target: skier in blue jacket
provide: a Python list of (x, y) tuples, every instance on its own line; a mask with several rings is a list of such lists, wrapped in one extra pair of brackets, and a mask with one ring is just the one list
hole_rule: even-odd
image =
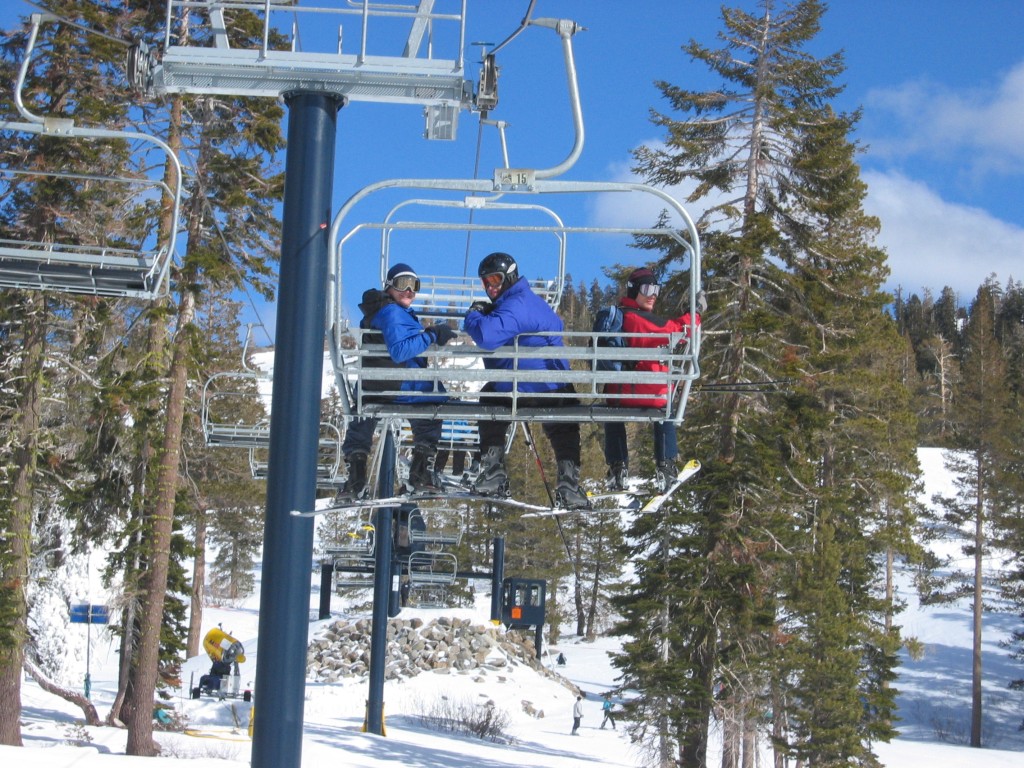
[[(519, 276), (516, 261), (507, 253), (495, 252), (482, 259), (478, 272), (490, 302), (475, 302), (465, 316), (464, 329), (480, 348), (494, 350), (517, 343), (521, 347), (562, 347), (563, 323), (551, 307), (531, 290), (528, 280)], [(580, 463), (580, 428), (577, 422), (544, 421), (542, 427), (552, 446), (556, 458), (558, 473), (555, 495), (558, 503), (567, 509), (590, 505), (579, 483)], [(509, 421), (480, 421), (480, 471), (473, 489), (484, 496), (508, 493), (508, 478), (504, 462), (504, 447)], [(578, 404), (572, 384), (520, 382), (517, 391), (524, 393), (564, 393), (565, 397), (518, 397), (518, 404), (523, 407), (564, 407)], [(526, 358), (516, 361), (511, 358), (494, 355), (485, 358), (484, 365), (490, 369), (548, 370), (561, 371), (569, 369), (568, 361), (561, 358)], [(482, 391), (486, 393), (511, 393), (512, 382), (487, 382)], [(487, 397), (487, 402), (501, 404), (512, 401), (507, 397)]]
[[(371, 289), (365, 291), (359, 306), (363, 316), (359, 326), (364, 330), (362, 345), (385, 345), (388, 355), (366, 356), (363, 360), (364, 367), (425, 368), (428, 362), (421, 355), (432, 344), (442, 346), (456, 336), (456, 332), (443, 322), (425, 329), (411, 307), (420, 285), (419, 277), (408, 264), (398, 263), (388, 271), (383, 290)], [(414, 443), (407, 490), (411, 493), (437, 491), (440, 485), (434, 465), (442, 423), (434, 419), (409, 419)], [(360, 498), (365, 492), (367, 459), (378, 418), (358, 418), (349, 425), (342, 447), (349, 475), (338, 501)], [(441, 382), (404, 380), (398, 383), (398, 389), (405, 394), (375, 395), (370, 393), (396, 389), (395, 381), (366, 381), (359, 384), (363, 390), (363, 403), (386, 400), (402, 403), (429, 402), (443, 402), (448, 399)]]

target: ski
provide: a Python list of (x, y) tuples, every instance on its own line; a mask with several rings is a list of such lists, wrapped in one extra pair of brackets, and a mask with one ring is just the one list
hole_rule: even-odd
[(587, 493), (588, 499), (591, 503), (609, 500), (610, 499), (617, 500), (621, 503), (614, 508), (602, 507), (599, 509), (615, 509), (638, 510), (641, 505), (640, 495), (635, 491), (615, 491), (617, 492), (593, 493)]
[(562, 517), (567, 515), (574, 514), (601, 515), (599, 514), (618, 513), (621, 509), (608, 507), (601, 508), (583, 507), (566, 508), (564, 507), (544, 507), (536, 511), (527, 512), (520, 516), (524, 519), (532, 519)]
[[(292, 510), (290, 514), (294, 517), (313, 517), (340, 510), (363, 509), (371, 509), (429, 502), (465, 502), (488, 503), (520, 509), (536, 513), (553, 512), (550, 506), (533, 504), (502, 496), (485, 496), (462, 491), (442, 491), (436, 493), (407, 495), (377, 498), (370, 498), (348, 501), (324, 508), (310, 511)], [(558, 510), (562, 512), (570, 512), (575, 510)]]
[(618, 492), (587, 495), (590, 502), (612, 499), (630, 500), (616, 507), (597, 508), (589, 507), (571, 508), (534, 504), (503, 496), (483, 496), (464, 489), (449, 488), (435, 493), (393, 496), (389, 497), (358, 499), (311, 511), (293, 510), (290, 514), (295, 517), (314, 517), (331, 512), (347, 509), (373, 509), (426, 502), (487, 503), (524, 510), (523, 518), (557, 517), (575, 513), (605, 513), (623, 510), (645, 513), (657, 512), (668, 498), (684, 483), (701, 468), (700, 462), (694, 459), (685, 464), (667, 491), (650, 497), (643, 505), (636, 492)]
[(673, 493), (691, 477), (699, 471), (701, 467), (700, 461), (693, 459), (685, 464), (675, 479), (667, 490), (654, 496), (645, 503), (640, 509), (640, 513), (652, 513), (657, 512)]

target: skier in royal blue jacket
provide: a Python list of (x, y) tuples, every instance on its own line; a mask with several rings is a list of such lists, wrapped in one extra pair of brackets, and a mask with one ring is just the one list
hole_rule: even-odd
[[(517, 343), (521, 347), (562, 347), (563, 322), (548, 304), (533, 292), (527, 280), (519, 276), (517, 262), (507, 253), (495, 252), (481, 260), (478, 272), (490, 302), (474, 302), (465, 316), (464, 329), (477, 345), (486, 350), (495, 350)], [(552, 446), (556, 458), (558, 474), (555, 493), (559, 505), (568, 508), (584, 507), (590, 504), (579, 483), (580, 463), (580, 428), (577, 422), (544, 421), (542, 427)], [(508, 479), (504, 461), (504, 447), (509, 421), (481, 421), (479, 425), (481, 461), (480, 471), (473, 489), (484, 496), (508, 493)], [(558, 397), (518, 397), (519, 407), (565, 407), (579, 404), (572, 385), (540, 382), (520, 382), (517, 390), (522, 393), (559, 393)], [(561, 358), (519, 358), (518, 370), (569, 370), (568, 361)], [(487, 397), (486, 403), (511, 404), (511, 398), (500, 395), (511, 392), (512, 382), (498, 381), (485, 384), (484, 393), (497, 393), (499, 397)], [(512, 369), (517, 361), (495, 354), (484, 359), (485, 367), (491, 369)]]
[[(456, 336), (456, 332), (443, 322), (424, 329), (411, 306), (420, 285), (419, 277), (408, 264), (396, 264), (388, 271), (383, 290), (371, 289), (365, 291), (359, 306), (363, 316), (359, 326), (364, 330), (362, 346), (383, 345), (388, 353), (363, 357), (363, 367), (424, 368), (428, 364), (422, 354), (432, 344), (442, 346)], [(409, 419), (414, 443), (407, 492), (434, 492), (441, 486), (434, 465), (442, 425), (439, 419)], [(346, 483), (338, 497), (340, 501), (360, 498), (365, 492), (367, 459), (377, 421), (373, 418), (359, 418), (350, 423), (342, 448), (348, 471)], [(402, 403), (429, 402), (443, 402), (448, 399), (441, 382), (404, 380), (397, 383), (399, 391), (406, 394), (395, 395), (396, 381), (362, 381), (363, 403), (386, 400)], [(372, 395), (387, 390), (393, 393), (386, 395)]]

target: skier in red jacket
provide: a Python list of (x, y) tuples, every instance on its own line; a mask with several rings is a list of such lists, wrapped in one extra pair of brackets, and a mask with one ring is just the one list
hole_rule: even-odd
[[(629, 276), (626, 285), (626, 296), (620, 298), (618, 305), (623, 315), (622, 332), (644, 334), (625, 338), (626, 345), (635, 348), (653, 348), (665, 346), (667, 338), (657, 333), (684, 332), (692, 320), (689, 313), (669, 319), (654, 314), (654, 306), (661, 288), (654, 273), (645, 266), (634, 270)], [(607, 400), (609, 406), (664, 409), (671, 395), (666, 384), (654, 383), (633, 383), (625, 382), (605, 385), (605, 394), (618, 395)], [(676, 464), (678, 448), (674, 424), (670, 422), (652, 422), (656, 468), (656, 481), (659, 491), (666, 490), (679, 473)], [(628, 451), (626, 425), (621, 422), (605, 423), (605, 456), (608, 467), (608, 479), (610, 487), (615, 490), (625, 490), (628, 476)], [(669, 368), (657, 359), (637, 361), (631, 370), (643, 371), (666, 372)], [(703, 311), (703, 293), (698, 296), (698, 312)], [(700, 315), (696, 314), (696, 324), (700, 324)]]

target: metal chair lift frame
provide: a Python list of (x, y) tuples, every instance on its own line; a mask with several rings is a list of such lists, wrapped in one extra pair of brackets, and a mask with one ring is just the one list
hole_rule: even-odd
[(450, 591), (446, 585), (434, 584), (410, 584), (409, 588), (408, 599), (409, 604), (418, 608), (429, 609), (435, 609), (448, 608)]
[[(477, 425), (463, 420), (445, 419), (442, 424), (442, 431), (438, 446), (438, 450), (461, 451), (473, 451), (479, 449), (479, 430)], [(403, 423), (400, 430), (400, 445), (410, 447), (413, 443), (412, 429), (407, 423)]]
[(407, 567), (407, 575), (411, 588), (423, 585), (449, 585), (454, 583), (457, 577), (458, 567), (458, 559), (454, 554), (446, 552), (415, 552), (409, 555)]
[[(453, 12), (435, 12), (436, 0), (421, 0), (413, 5), (376, 1), (346, 2), (344, 7), (328, 7), (329, 0), (318, 6), (302, 6), (289, 0), (167, 0), (166, 32), (159, 58), (141, 44), (132, 52), (130, 76), (140, 89), (162, 93), (220, 94), (277, 98), (293, 90), (318, 90), (340, 94), (348, 101), (407, 103), (424, 106), (427, 139), (455, 139), (459, 111), (470, 107), (473, 100), (473, 83), (464, 79), (466, 0), (460, 0)], [(257, 48), (230, 47), (224, 13), (244, 9), (263, 18), (263, 35)], [(179, 14), (192, 11), (188, 19), (194, 26), (183, 39), (202, 39), (204, 33), (212, 37), (213, 46), (177, 46), (172, 24)], [(312, 43), (336, 22), (337, 34), (323, 51), (296, 51), (298, 39)], [(291, 50), (273, 50), (270, 44), (270, 34), (291, 29)], [(401, 55), (369, 55), (372, 26), (374, 48), (380, 40), (401, 50)], [(446, 32), (445, 47), (453, 50), (453, 58), (435, 58), (435, 39)], [(351, 54), (341, 50), (351, 37), (357, 41)]]
[[(603, 334), (592, 332), (563, 332), (564, 348), (525, 348), (518, 344), (490, 353), (465, 344), (450, 344), (442, 349), (430, 349), (424, 354), (429, 366), (423, 369), (362, 367), (361, 358), (382, 352), (359, 345), (347, 350), (343, 339), (348, 334), (360, 341), (361, 330), (349, 328), (341, 312), (340, 247), (332, 253), (330, 338), (332, 359), (340, 392), (350, 393), (349, 409), (355, 415), (437, 418), (532, 420), (539, 417), (576, 421), (641, 421), (666, 420), (681, 423), (692, 381), (699, 376), (700, 329), (694, 321), (684, 333), (666, 334), (663, 350), (606, 347), (597, 345)], [(688, 255), (690, 267), (690, 305), (694, 306), (700, 286), (700, 249), (695, 226), (685, 210), (668, 194), (643, 184), (623, 182), (578, 182), (534, 179), (527, 189), (505, 189), (499, 179), (493, 180), (391, 180), (368, 186), (348, 201), (335, 220), (330, 243), (339, 245), (343, 239), (336, 236), (344, 217), (360, 199), (381, 190), (395, 188), (427, 189), (473, 193), (501, 191), (511, 194), (631, 193), (654, 196), (680, 217), (684, 229), (606, 227), (555, 225), (518, 229), (510, 224), (507, 231), (551, 231), (557, 234), (610, 234), (669, 238)], [(603, 404), (602, 384), (622, 382), (622, 372), (596, 370), (598, 360), (649, 360), (653, 354), (669, 366), (666, 373), (630, 371), (629, 382), (665, 385), (678, 396), (663, 409), (610, 408)], [(512, 409), (496, 409), (476, 402), (476, 393), (486, 381), (507, 381), (515, 385), (529, 380), (573, 384), (579, 394), (590, 402), (584, 408), (521, 409), (514, 390)], [(449, 392), (449, 404), (362, 403), (361, 392), (349, 386), (355, 380), (393, 381), (395, 396), (402, 380), (444, 381)], [(472, 362), (491, 353), (519, 360), (556, 356), (577, 364), (569, 371), (485, 370)], [(470, 230), (482, 229), (482, 225), (461, 223), (449, 225), (433, 224), (431, 228)], [(375, 392), (375, 398), (390, 393)]]
[[(324, 490), (335, 490), (343, 483), (344, 477), (339, 473), (343, 458), (341, 449), (342, 441), (342, 431), (335, 425), (328, 422), (321, 422), (317, 469), (317, 488)], [(266, 479), (269, 471), (269, 458), (267, 454), (269, 447), (269, 422), (261, 422), (255, 425), (259, 428), (265, 426), (268, 438), (265, 444), (249, 446), (249, 464), (253, 479)]]
[[(579, 27), (572, 21), (548, 19), (525, 19), (522, 28), (492, 51), (492, 55), (528, 25), (552, 28), (562, 41), (575, 139), (572, 149), (561, 163), (548, 169), (510, 168), (502, 132), (505, 166), (496, 170), (492, 179), (391, 179), (368, 185), (347, 200), (333, 220), (329, 240), (328, 338), (339, 391), (350, 396), (342, 399), (347, 415), (395, 418), (485, 419), (589, 421), (682, 421), (692, 382), (699, 377), (700, 328), (694, 318), (684, 333), (665, 334), (664, 346), (659, 350), (601, 347), (602, 333), (563, 333), (564, 346), (556, 349), (523, 347), (518, 343), (490, 354), (464, 344), (451, 344), (440, 350), (431, 348), (424, 354), (429, 366), (423, 369), (362, 367), (362, 358), (382, 351), (363, 348), (359, 329), (349, 329), (343, 313), (341, 257), (344, 243), (357, 230), (374, 227), (382, 229), (382, 278), (387, 269), (388, 232), (404, 227), (480, 231), (486, 228), (473, 222), (453, 224), (398, 223), (387, 219), (379, 224), (361, 223), (342, 236), (344, 221), (362, 201), (388, 190), (425, 190), (463, 198), (436, 204), (477, 209), (498, 205), (505, 196), (551, 196), (615, 194), (650, 195), (681, 220), (682, 228), (567, 226), (556, 216), (557, 224), (540, 227), (506, 226), (507, 232), (550, 232), (563, 240), (570, 234), (612, 234), (672, 239), (689, 260), (689, 307), (694, 308), (701, 285), (701, 254), (697, 227), (683, 206), (666, 192), (644, 184), (625, 182), (566, 181), (554, 179), (573, 165), (582, 151), (584, 131), (571, 39)], [(602, 385), (622, 382), (623, 372), (597, 370), (598, 360), (645, 360), (654, 355), (667, 364), (667, 373), (629, 371), (629, 382), (665, 385), (674, 395), (663, 408), (647, 409), (608, 407)], [(375, 396), (397, 394), (402, 380), (444, 381), (450, 397), (448, 404), (364, 403), (356, 380), (393, 381), (395, 389)], [(520, 408), (518, 384), (528, 381), (572, 384), (586, 404), (578, 408)], [(466, 358), (479, 358), (495, 353), (518, 361), (555, 356), (570, 360), (572, 371), (500, 370), (485, 370)], [(503, 381), (512, 384), (512, 408), (490, 406), (477, 400), (475, 395), (486, 381)], [(344, 336), (356, 336), (356, 349), (345, 349)], [(564, 261), (558, 274), (564, 278)]]
[[(422, 503), (409, 514), (409, 539), (411, 543), (420, 544), (430, 548), (446, 546), (456, 546), (461, 542), (465, 529), (465, 513), (448, 505), (427, 505)], [(414, 519), (419, 519), (420, 525), (414, 525)]]
[[(399, 231), (466, 231), (467, 235), (473, 232), (507, 232), (508, 226), (480, 224), (459, 225), (448, 222), (404, 221), (394, 219), (402, 209), (412, 205), (468, 211), (471, 216), (476, 212), (536, 212), (550, 219), (556, 228), (552, 231), (542, 227), (535, 231), (525, 226), (516, 231), (532, 231), (553, 234), (557, 247), (555, 259), (557, 277), (553, 280), (528, 279), (532, 290), (546, 300), (551, 307), (558, 308), (565, 286), (566, 236), (556, 229), (564, 226), (560, 217), (549, 208), (538, 204), (501, 202), (496, 197), (484, 198), (469, 196), (459, 199), (439, 199), (419, 198), (403, 201), (392, 208), (381, 226), (381, 285), (390, 266), (392, 235)], [(440, 319), (461, 318), (473, 301), (488, 300), (479, 279), (474, 276), (444, 276), (426, 275), (421, 278), (421, 287), (412, 306), (419, 316), (425, 319)], [(364, 228), (357, 225), (342, 240), (338, 247), (338, 264), (340, 268), (344, 243)], [(366, 228), (378, 228), (370, 223)], [(541, 254), (540, 259), (547, 263)]]
[(375, 529), (366, 514), (361, 511), (356, 515), (352, 525), (352, 531), (348, 534), (350, 541), (326, 549), (325, 554), (333, 559), (334, 588), (361, 588), (372, 586), (375, 548)]
[(132, 192), (132, 199), (143, 200), (154, 188), (171, 201), (172, 211), (170, 229), (164, 243), (150, 250), (106, 246), (99, 242), (93, 244), (0, 240), (0, 286), (28, 289), (53, 290), (92, 295), (154, 299), (167, 295), (169, 291), (169, 273), (177, 236), (182, 188), (182, 168), (174, 151), (162, 140), (143, 133), (76, 126), (73, 119), (36, 116), (26, 108), (21, 95), (42, 22), (59, 20), (46, 12), (31, 15), (31, 25), (22, 62), (14, 88), (14, 102), (24, 121), (0, 121), (0, 130), (71, 139), (141, 142), (156, 148), (173, 165), (175, 181), (173, 189), (160, 179), (113, 176), (57, 171), (44, 173), (13, 169), (6, 170), (9, 175), (31, 177), (61, 177), (116, 186)]

